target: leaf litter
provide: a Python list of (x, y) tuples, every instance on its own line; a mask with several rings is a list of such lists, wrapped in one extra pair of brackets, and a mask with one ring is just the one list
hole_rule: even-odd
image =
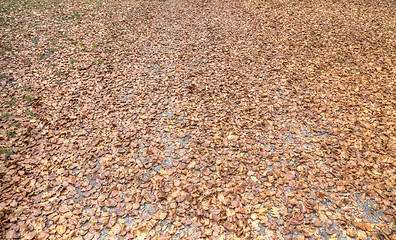
[(5, 239), (346, 239), (395, 239), (395, 97), (394, 4), (390, 1), (197, 1), (179, 0), (157, 1), (51, 1), (10, 1), (0, 2), (1, 46), (1, 157), (0, 236)]

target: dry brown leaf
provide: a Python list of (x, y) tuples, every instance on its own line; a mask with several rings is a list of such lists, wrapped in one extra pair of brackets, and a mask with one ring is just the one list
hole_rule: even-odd
[(66, 232), (66, 226), (64, 225), (59, 225), (56, 229), (57, 234), (62, 235)]
[(348, 236), (353, 237), (355, 237), (357, 233), (355, 229), (349, 228), (346, 230), (346, 234), (347, 232)]
[[(321, 1), (320, 5), (298, 0), (280, 1), (87, 1), (5, 1), (0, 19), (0, 84), (2, 91), (0, 103), (0, 171), (1, 187), (0, 208), (0, 238), (63, 238), (70, 230), (70, 235), (94, 240), (105, 227), (112, 228), (110, 238), (142, 239), (149, 238), (169, 239), (175, 229), (192, 226), (180, 239), (222, 237), (227, 230), (237, 237), (258, 239), (259, 224), (266, 226), (266, 237), (282, 239), (287, 235), (299, 233), (298, 238), (313, 238), (321, 227), (334, 239), (341, 235), (333, 226), (342, 225), (348, 236), (364, 239), (380, 234), (384, 238), (391, 238), (394, 230), (395, 142), (393, 128), (395, 121), (393, 84), (395, 77), (393, 57), (395, 17), (392, 0)], [(163, 227), (169, 230), (156, 237), (153, 227), (162, 219), (168, 219), (175, 225)], [(373, 201), (371, 214), (379, 216), (380, 222), (374, 224), (368, 219), (360, 219)], [(134, 222), (126, 228), (124, 220), (134, 218)], [(307, 221), (315, 213), (318, 219)]]

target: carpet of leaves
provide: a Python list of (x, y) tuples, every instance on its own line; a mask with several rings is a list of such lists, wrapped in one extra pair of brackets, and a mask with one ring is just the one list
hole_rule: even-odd
[(332, 239), (395, 239), (396, 197), (395, 73), (396, 55), (395, 42), (396, 6), (391, 0), (280, 0), (272, 1), (168, 0), (164, 1), (100, 0), (5, 0), (0, 2), (0, 82), (1, 86), (0, 147), (0, 239)]

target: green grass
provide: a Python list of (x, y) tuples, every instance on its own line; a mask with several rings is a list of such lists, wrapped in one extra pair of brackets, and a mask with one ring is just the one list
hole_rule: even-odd
[(80, 20), (82, 18), (79, 12), (75, 11), (73, 11), (73, 12), (68, 18), (68, 19), (73, 20)]
[(83, 52), (87, 52), (87, 49), (86, 44), (82, 43), (79, 44), (79, 45), (82, 50), (81, 51)]
[(30, 88), (31, 87), (25, 86), (21, 88), (22, 91), (26, 91), (31, 92), (34, 90)]
[(8, 112), (5, 112), (0, 115), (0, 119), (4, 118), (8, 118), (14, 115)]
[(6, 102), (8, 103), (6, 104), (13, 105), (17, 102), (16, 101), (15, 99), (12, 99)]
[(0, 44), (0, 46), (3, 52), (4, 51), (11, 51), (12, 49), (10, 46), (6, 45)]
[(25, 64), (31, 65), (32, 63), (33, 62), (29, 59), (24, 59)]
[(8, 78), (8, 75), (4, 74), (0, 74), (0, 79), (3, 79)]
[(1, 149), (0, 150), (0, 154), (4, 154), (8, 157), (12, 155), (13, 154), (15, 153), (8, 148), (3, 148)]
[(29, 95), (23, 95), (23, 100), (28, 101), (32, 101), (33, 99), (33, 97)]
[(65, 73), (60, 70), (56, 70), (55, 73), (55, 75), (59, 76), (64, 75), (64, 74)]
[(17, 134), (16, 133), (11, 131), (12, 132), (7, 131), (5, 132), (8, 137), (13, 137)]
[(30, 116), (35, 116), (36, 114), (29, 110), (25, 110), (25, 113)]
[(92, 45), (94, 46), (92, 47), (96, 47), (104, 44), (103, 41), (99, 41), (98, 43)]
[(14, 121), (11, 125), (11, 126), (20, 127), (21, 126), (21, 122), (17, 121), (15, 123)]

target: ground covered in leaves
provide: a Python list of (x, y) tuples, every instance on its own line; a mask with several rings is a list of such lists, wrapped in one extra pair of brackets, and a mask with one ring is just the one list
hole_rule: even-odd
[(2, 0), (0, 4), (0, 55), (1, 111), (0, 122), (0, 239), (316, 239), (395, 239), (396, 190), (395, 85), (395, 3), (389, 0), (339, 0), (331, 1), (285, 0), (273, 1), (203, 0), (129, 1), (72, 0), (68, 1), (46, 0)]

